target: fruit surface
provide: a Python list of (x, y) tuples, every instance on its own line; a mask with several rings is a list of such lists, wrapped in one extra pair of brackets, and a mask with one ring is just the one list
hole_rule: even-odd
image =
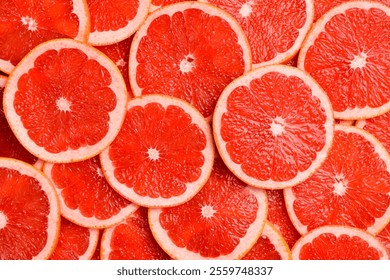
[(384, 146), (389, 153), (390, 153), (390, 112), (381, 115), (373, 118), (362, 120), (357, 121), (355, 126), (361, 128), (374, 135)]

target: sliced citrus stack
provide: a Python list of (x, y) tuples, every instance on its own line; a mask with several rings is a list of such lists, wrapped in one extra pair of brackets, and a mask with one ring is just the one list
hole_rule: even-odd
[(148, 14), (150, 2), (150, 0), (101, 0), (97, 1), (93, 0), (86, 0), (89, 9), (91, 21), (91, 30), (88, 42), (93, 45), (110, 45), (118, 42), (130, 37), (139, 27), (144, 21)]
[(315, 24), (305, 40), (300, 51), (298, 61), (298, 67), (306, 71), (317, 81), (330, 97), (336, 118), (349, 120), (369, 118), (382, 114), (390, 110), (390, 81), (387, 74), (390, 70), (390, 8), (380, 3), (364, 1), (355, 1), (342, 4), (330, 10)]
[(49, 258), (57, 243), (60, 227), (60, 216), (58, 199), (54, 189), (49, 180), (40, 172), (32, 166), (21, 161), (7, 158), (0, 158), (0, 259), (45, 259)]
[(321, 167), (305, 182), (284, 191), (286, 206), (291, 219), (298, 231), (302, 234), (320, 226), (332, 224), (352, 226), (366, 230), (373, 234), (380, 232), (390, 220), (390, 156), (376, 138), (363, 130), (350, 126), (336, 125), (333, 145), (328, 157)]
[(148, 212), (147, 208), (139, 207), (140, 208), (123, 222), (113, 227), (111, 227), (105, 230), (102, 237), (101, 248), (101, 259), (104, 260), (110, 259), (123, 260), (168, 260), (170, 258), (160, 247), (155, 240), (151, 232), (148, 221)]
[(137, 204), (148, 207), (163, 207), (181, 204), (192, 198), (205, 184), (211, 172), (214, 158), (214, 149), (211, 128), (208, 123), (199, 112), (188, 103), (177, 98), (164, 95), (147, 95), (130, 100), (128, 104), (126, 118), (119, 134), (113, 143), (101, 153), (101, 161), (104, 173), (111, 184), (120, 194)]
[(385, 249), (378, 239), (362, 230), (351, 227), (341, 226), (324, 226), (315, 229), (302, 237), (295, 245), (292, 250), (292, 259), (309, 260), (387, 260), (389, 257)]
[(92, 47), (71, 39), (58, 39), (42, 43), (31, 51), (18, 65), (12, 73), (6, 85), (4, 93), (4, 113), (14, 133), (23, 146), (35, 156), (49, 162), (67, 162), (80, 161), (94, 156), (98, 154), (111, 143), (118, 133), (125, 116), (127, 97), (127, 90), (121, 74), (115, 64), (99, 51)]
[(363, 129), (374, 135), (384, 146), (389, 153), (390, 153), (390, 112), (388, 112), (384, 114), (373, 118), (362, 120), (357, 121), (355, 126)]
[(0, 9), (0, 69), (6, 73), (10, 73), (19, 62), (32, 48), (45, 41), (58, 38), (72, 38), (82, 41), (86, 41), (89, 33), (89, 15), (85, 0), (55, 0), (49, 1), (37, 0), (23, 1), (3, 0)]
[(61, 221), (61, 225), (59, 237), (57, 245), (53, 253), (50, 258), (52, 260), (86, 260), (91, 258), (96, 248), (98, 241), (99, 234), (99, 230), (82, 227), (75, 224), (71, 222), (66, 219), (62, 218)]
[(297, 54), (306, 35), (312, 25), (314, 12), (312, 0), (249, 0), (238, 0), (234, 1), (228, 0), (200, 0), (217, 6), (230, 13), (239, 22), (245, 33), (250, 43), (253, 59), (253, 68), (257, 68), (261, 66), (286, 62)]
[(182, 0), (151, 0), (151, 4), (149, 10), (149, 12), (152, 12), (164, 6), (165, 6), (176, 3), (184, 1)]
[(236, 178), (226, 167), (218, 157), (214, 164), (213, 171), (207, 183), (196, 196), (184, 204), (169, 208), (157, 208), (149, 209), (149, 222), (153, 235), (162, 248), (174, 259), (240, 259), (249, 251), (259, 237), (265, 224), (267, 212), (267, 202), (265, 190), (250, 187)]
[(132, 43), (129, 64), (130, 82), (134, 95), (157, 94), (163, 94), (178, 97), (192, 104), (206, 117), (211, 117), (217, 100), (225, 86), (233, 80), (251, 68), (251, 61), (250, 48), (244, 33), (232, 16), (220, 9), (208, 4), (188, 1), (166, 6), (151, 14), (135, 35)]
[(95, 157), (84, 161), (75, 163), (61, 164), (45, 163), (43, 168), (44, 172), (52, 182), (58, 194), (61, 206), (61, 214), (69, 220), (78, 225), (91, 228), (106, 228), (114, 225), (122, 221), (128, 216), (135, 211), (138, 207), (124, 198), (113, 189), (106, 180), (101, 169), (99, 157)]
[(378, 240), (379, 239), (386, 249), (389, 256), (390, 256), (390, 222), (377, 236)]
[(279, 231), (270, 223), (266, 221), (266, 223), (260, 237), (255, 244), (251, 249), (242, 259), (245, 260), (287, 260), (292, 258), (290, 249), (288, 245)]
[(281, 65), (274, 65), (260, 68), (237, 79), (226, 87), (218, 101), (213, 118), (213, 128), (215, 141), (222, 158), (230, 170), (239, 178), (250, 185), (270, 189), (279, 189), (289, 187), (304, 181), (319, 167), (326, 157), (332, 142), (333, 134), (333, 117), (331, 105), (325, 93), (310, 76), (297, 68)]

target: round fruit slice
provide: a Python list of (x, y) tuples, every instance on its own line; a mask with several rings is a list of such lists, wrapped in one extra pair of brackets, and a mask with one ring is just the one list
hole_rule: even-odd
[(14, 133), (22, 145), (34, 155), (48, 162), (70, 162), (79, 161), (90, 158), (98, 154), (112, 142), (118, 133), (124, 119), (126, 110), (127, 94), (126, 86), (118, 69), (112, 61), (99, 51), (90, 46), (71, 39), (57, 39), (39, 45), (26, 56), (18, 65), (9, 78), (4, 93), (4, 113)]
[(7, 158), (0, 158), (0, 259), (4, 260), (19, 259), (45, 259), (49, 258), (57, 243), (60, 227), (60, 216), (58, 199), (54, 189), (49, 180), (40, 172), (32, 166), (21, 161)]
[(179, 206), (168, 208), (159, 208), (149, 209), (149, 222), (153, 235), (162, 248), (174, 259), (239, 259), (245, 255), (255, 243), (261, 234), (266, 220), (267, 210), (267, 200), (265, 191), (248, 186), (236, 178), (226, 167), (218, 157), (214, 164), (213, 171), (207, 183), (197, 195), (186, 203)]
[(389, 257), (385, 249), (378, 239), (364, 231), (352, 227), (340, 226), (324, 226), (313, 230), (302, 237), (295, 245), (292, 250), (292, 257), (296, 260), (378, 260), (387, 260)]
[(243, 258), (243, 260), (286, 260), (291, 259), (291, 252), (288, 245), (278, 230), (270, 223), (267, 221), (260, 237), (255, 244), (251, 249)]
[(149, 12), (152, 12), (164, 6), (165, 6), (176, 3), (184, 1), (182, 0), (151, 0), (151, 5), (149, 9)]
[(318, 82), (328, 95), (332, 103), (335, 118), (350, 120), (369, 118), (382, 114), (390, 110), (390, 81), (387, 74), (390, 70), (390, 8), (379, 3), (364, 1), (355, 1), (340, 5), (330, 10), (315, 24), (305, 40), (300, 51), (298, 61), (298, 68), (305, 70)]
[(222, 158), (230, 170), (240, 179), (252, 186), (270, 189), (280, 189), (292, 186), (305, 180), (319, 167), (326, 157), (332, 142), (333, 134), (333, 117), (331, 105), (326, 95), (311, 77), (297, 68), (281, 65), (261, 67), (237, 79), (226, 87), (218, 101), (213, 118), (213, 128), (215, 141)]
[(170, 258), (161, 248), (155, 240), (151, 232), (148, 221), (148, 209), (140, 206), (137, 211), (129, 217), (123, 222), (113, 227), (111, 227), (105, 230), (102, 237), (101, 250), (101, 259), (106, 260), (110, 259), (115, 260), (168, 260)]
[(63, 38), (73, 38), (80, 41), (86, 41), (89, 34), (89, 15), (85, 0), (53, 0), (49, 1), (37, 0), (23, 1), (3, 0), (0, 9), (0, 69), (6, 73), (10, 73), (23, 57), (33, 48), (41, 43), (52, 39)]
[(110, 45), (118, 42), (130, 37), (134, 33), (138, 30), (139, 26), (143, 23), (148, 14), (150, 2), (150, 0), (101, 0), (97, 1), (93, 0), (85, 0), (88, 4), (91, 21), (91, 31), (88, 42), (93, 45)]
[(363, 129), (374, 135), (384, 146), (389, 153), (390, 153), (390, 112), (388, 112), (384, 114), (376, 117), (364, 120), (360, 120), (356, 122), (356, 127), (362, 128)]
[(286, 62), (295, 56), (299, 50), (303, 41), (311, 26), (313, 21), (313, 4), (312, 0), (252, 0), (238, 0), (234, 1), (228, 0), (199, 0), (202, 2), (207, 2), (219, 7), (228, 12), (237, 20), (243, 29), (250, 43), (252, 53), (253, 69), (262, 66)]
[(87, 260), (91, 258), (96, 248), (98, 241), (99, 234), (99, 230), (82, 227), (75, 224), (71, 222), (64, 218), (61, 218), (61, 225), (59, 237), (57, 245), (53, 253), (50, 258), (52, 260)]
[(244, 33), (235, 20), (228, 14), (222, 10), (211, 5), (197, 2), (187, 1), (164, 7), (151, 14), (135, 35), (131, 46), (129, 68), (130, 82), (134, 95), (157, 94), (163, 94), (178, 97), (192, 104), (207, 118), (211, 117), (217, 100), (225, 86), (235, 78), (250, 70), (251, 64), (250, 48)]
[(299, 232), (303, 234), (315, 228), (325, 225), (345, 225), (363, 229), (373, 234), (380, 232), (390, 220), (390, 156), (376, 138), (363, 130), (349, 126), (336, 125), (333, 145), (328, 157), (321, 167), (305, 182), (284, 191), (287, 210), (293, 223)]
[(378, 240), (379, 239), (386, 249), (389, 256), (390, 256), (390, 222), (377, 236)]
[(106, 228), (114, 225), (122, 221), (128, 216), (136, 210), (138, 206), (133, 204), (124, 198), (114, 190), (106, 180), (101, 169), (99, 157), (95, 157), (84, 161), (75, 163), (61, 164), (45, 163), (43, 168), (44, 172), (52, 182), (58, 194), (61, 207), (61, 214), (66, 218), (76, 224), (84, 227), (95, 228)]
[(192, 198), (205, 184), (211, 172), (214, 158), (214, 149), (211, 129), (208, 123), (197, 110), (184, 101), (179, 99), (163, 95), (147, 95), (130, 100), (127, 107), (127, 113), (125, 121), (117, 138), (101, 155), (101, 161), (104, 173), (111, 184), (120, 194), (137, 204), (148, 207), (162, 207), (179, 205)]

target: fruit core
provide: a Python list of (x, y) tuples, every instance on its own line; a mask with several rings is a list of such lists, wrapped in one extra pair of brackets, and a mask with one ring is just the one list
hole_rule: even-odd
[(160, 154), (158, 150), (154, 148), (149, 148), (147, 152), (149, 159), (154, 161), (159, 159), (160, 158)]
[(61, 111), (65, 112), (69, 112), (71, 111), (70, 109), (71, 103), (66, 99), (62, 97), (60, 97), (56, 102), (57, 108)]
[(182, 60), (181, 59), (180, 66), (180, 71), (183, 73), (187, 73), (191, 72), (194, 66), (194, 59), (193, 55), (189, 54)]
[(119, 67), (123, 67), (126, 66), (126, 63), (122, 58), (116, 61), (116, 65)]
[(203, 217), (206, 218), (212, 218), (216, 212), (216, 210), (214, 210), (214, 208), (210, 205), (205, 205), (203, 206), (202, 207), (201, 212)]
[(362, 69), (366, 64), (367, 54), (363, 52), (361, 52), (361, 53), (353, 57), (355, 58), (351, 61), (350, 66), (354, 70), (359, 68)]
[(241, 7), (239, 11), (240, 15), (244, 18), (249, 16), (252, 12), (251, 2), (248, 2), (246, 3)]
[(334, 189), (333, 192), (335, 195), (342, 196), (345, 194), (347, 187), (347, 183), (343, 176), (339, 175), (335, 177), (335, 183), (333, 185)]
[(6, 227), (7, 222), (7, 218), (5, 214), (4, 213), (0, 211), (0, 230)]
[(103, 177), (104, 176), (102, 171), (101, 168), (97, 167), (99, 168), (96, 168), (96, 172), (98, 176), (99, 177)]
[(272, 122), (270, 128), (273, 136), (275, 137), (279, 136), (283, 134), (285, 130), (284, 127), (285, 127), (285, 123), (284, 119), (280, 117), (276, 117)]
[(24, 17), (22, 17), (21, 20), (22, 24), (27, 26), (27, 29), (30, 31), (36, 31), (37, 29), (37, 23), (33, 18), (26, 16)]

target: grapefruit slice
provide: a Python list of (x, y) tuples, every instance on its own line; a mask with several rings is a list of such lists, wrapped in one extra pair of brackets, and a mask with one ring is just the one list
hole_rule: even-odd
[(228, 0), (199, 0), (202, 2), (207, 2), (219, 7), (228, 12), (237, 20), (243, 29), (249, 41), (252, 53), (253, 69), (262, 66), (286, 62), (295, 56), (299, 50), (304, 39), (312, 24), (314, 11), (312, 0), (249, 0), (238, 0), (234, 1)]
[(292, 250), (292, 257), (296, 260), (378, 260), (388, 260), (388, 255), (385, 249), (378, 239), (362, 230), (351, 227), (341, 226), (324, 226), (315, 229), (302, 237), (295, 245)]
[(165, 6), (176, 3), (184, 1), (182, 0), (151, 0), (151, 4), (149, 10), (149, 12), (152, 12), (164, 6)]
[(104, 230), (101, 245), (101, 259), (104, 260), (112, 259), (117, 260), (168, 260), (170, 258), (160, 247), (155, 240), (151, 232), (148, 221), (148, 212), (147, 208), (139, 207), (138, 210), (129, 217), (123, 222), (117, 225)]
[(342, 225), (351, 226), (365, 230), (375, 235), (382, 230), (390, 220), (390, 156), (376, 138), (363, 130), (350, 126), (336, 125), (333, 145), (328, 157), (321, 167), (305, 182), (284, 191), (286, 206), (291, 219), (298, 231), (302, 234), (315, 228), (325, 225)]
[(84, 161), (75, 163), (61, 164), (45, 163), (43, 168), (44, 172), (52, 182), (58, 194), (61, 207), (61, 214), (66, 218), (76, 224), (84, 227), (95, 228), (106, 228), (114, 225), (122, 221), (128, 216), (136, 210), (138, 206), (131, 203), (116, 192), (109, 184), (104, 177), (100, 164), (99, 157), (95, 157)]
[(387, 74), (390, 70), (390, 8), (380, 3), (364, 1), (355, 1), (342, 4), (330, 10), (315, 24), (305, 40), (300, 51), (298, 61), (298, 68), (305, 70), (318, 82), (328, 95), (332, 103), (335, 118), (350, 120), (374, 117), (390, 110), (390, 81)]
[(60, 228), (60, 216), (58, 199), (54, 189), (49, 180), (40, 172), (35, 168), (28, 164), (21, 161), (7, 158), (0, 158), (0, 259), (5, 260), (25, 259), (48, 259), (56, 246)]
[(378, 240), (379, 239), (386, 249), (389, 256), (390, 256), (390, 222), (377, 236)]
[(174, 259), (240, 259), (246, 254), (259, 238), (265, 224), (267, 212), (267, 200), (265, 191), (250, 187), (236, 178), (226, 167), (218, 157), (214, 164), (212, 173), (207, 183), (196, 196), (184, 204), (175, 207), (163, 208), (149, 208), (149, 222), (153, 235), (162, 248)]
[(18, 65), (9, 78), (4, 91), (4, 112), (10, 126), (20, 143), (35, 156), (49, 162), (68, 162), (81, 161), (92, 157), (98, 154), (112, 142), (118, 133), (125, 116), (127, 97), (127, 90), (121, 74), (115, 64), (99, 51), (90, 46), (71, 39), (58, 39), (43, 43), (32, 50)]
[(187, 1), (163, 7), (151, 14), (135, 35), (131, 46), (129, 66), (130, 83), (135, 96), (150, 94), (163, 94), (178, 97), (194, 105), (206, 118), (210, 118), (217, 100), (225, 86), (233, 80), (251, 68), (251, 61), (250, 48), (244, 33), (234, 18), (222, 10), (209, 4)]
[(136, 32), (139, 27), (144, 21), (148, 14), (150, 2), (150, 0), (101, 0), (97, 1), (93, 0), (86, 0), (89, 8), (91, 23), (91, 30), (88, 42), (93, 45), (110, 45), (126, 39)]
[(52, 260), (87, 260), (91, 258), (96, 248), (98, 241), (99, 234), (99, 230), (82, 227), (75, 224), (71, 222), (64, 218), (61, 218), (61, 225), (59, 237), (57, 245), (53, 253), (50, 258)]
[(52, 39), (63, 38), (73, 38), (80, 41), (87, 41), (89, 33), (89, 15), (85, 0), (57, 0), (47, 1), (37, 0), (23, 1), (3, 0), (0, 9), (0, 70), (6, 73), (10, 73), (23, 57), (33, 48), (41, 43)]
[(260, 237), (255, 244), (251, 249), (242, 259), (245, 260), (288, 260), (292, 258), (290, 249), (288, 245), (279, 231), (270, 223), (266, 221), (266, 223)]
[(101, 161), (104, 173), (112, 186), (123, 196), (137, 204), (147, 207), (163, 207), (179, 205), (192, 198), (205, 184), (211, 172), (214, 159), (214, 149), (211, 128), (208, 123), (198, 111), (186, 102), (180, 99), (164, 95), (147, 95), (130, 100), (128, 104), (126, 118), (119, 134), (113, 143), (101, 153)]
[(324, 92), (310, 76), (296, 68), (283, 65), (274, 65), (260, 68), (246, 74), (235, 80), (225, 88), (218, 101), (213, 118), (213, 129), (215, 141), (222, 158), (230, 170), (240, 179), (252, 186), (270, 189), (280, 189), (290, 187), (307, 179), (324, 161), (331, 146), (333, 135), (333, 117), (332, 110), (329, 100)]

